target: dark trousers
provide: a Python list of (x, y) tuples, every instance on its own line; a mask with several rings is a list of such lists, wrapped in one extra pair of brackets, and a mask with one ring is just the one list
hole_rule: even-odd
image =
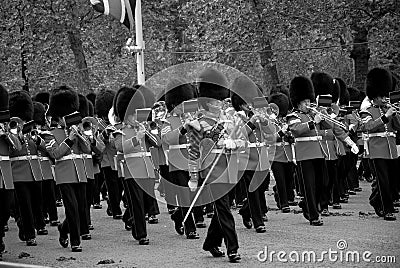
[(49, 220), (52, 221), (57, 221), (58, 219), (57, 209), (56, 204), (55, 185), (55, 181), (53, 180), (44, 180), (43, 179), (42, 184), (43, 208), (44, 216), (45, 217), (49, 216)]
[(139, 182), (138, 184), (137, 179), (130, 178), (125, 181), (126, 190), (128, 191), (127, 195), (128, 203), (128, 208), (130, 212), (130, 216), (132, 217), (132, 236), (137, 240), (148, 237), (147, 236), (146, 223), (145, 219), (144, 198), (144, 191)]
[(105, 180), (107, 186), (109, 201), (109, 205), (111, 206), (111, 210), (113, 215), (122, 215), (122, 211), (121, 210), (120, 205), (122, 198), (122, 192), (123, 190), (122, 181), (118, 176), (118, 172), (114, 170), (111, 169), (111, 167), (103, 167), (102, 169)]
[(371, 195), (369, 199), (371, 205), (376, 208), (382, 209), (384, 213), (393, 213), (394, 209), (393, 202), (392, 188), (393, 186), (391, 178), (395, 177), (397, 178), (398, 169), (396, 169), (396, 160), (392, 159), (371, 159), (371, 168), (376, 177), (372, 184), (372, 191)]
[(288, 201), (294, 201), (294, 179), (293, 174), (294, 170), (292, 162), (278, 162), (274, 161), (271, 167), (276, 183), (280, 206), (282, 208), (289, 207)]
[(349, 164), (346, 162), (348, 162), (346, 154), (342, 156), (339, 156), (338, 161), (337, 175), (338, 181), (338, 187), (339, 197), (344, 197), (347, 192), (348, 188), (347, 176), (349, 169)]
[(162, 183), (163, 184), (163, 188), (165, 195), (165, 201), (167, 202), (167, 206), (168, 208), (172, 208), (177, 205), (176, 202), (176, 193), (174, 185), (171, 178), (168, 165), (161, 165), (159, 166), (160, 176), (160, 184)]
[(80, 236), (84, 234), (89, 234), (86, 215), (86, 183), (70, 183), (66, 184), (59, 184), (64, 204), (66, 218), (61, 225), (61, 234), (70, 234), (71, 246), (76, 246), (80, 245)]
[(10, 201), (14, 192), (14, 190), (12, 190), (0, 189), (0, 239), (2, 239), (5, 235), (4, 230), (4, 226), (7, 225), (9, 217), (10, 217)]
[(311, 159), (298, 162), (299, 179), (301, 186), (304, 191), (305, 203), (303, 207), (303, 213), (307, 220), (316, 220), (319, 218), (318, 207), (322, 198), (321, 194), (323, 190), (323, 185), (326, 183), (327, 179), (325, 159)]
[(338, 166), (338, 160), (326, 160), (327, 172), (328, 176), (327, 177), (328, 181), (327, 182), (324, 186), (323, 194), (321, 204), (321, 209), (328, 209), (328, 205), (332, 199), (333, 203), (338, 203), (340, 202), (338, 176), (337, 172)]
[[(188, 211), (188, 208), (195, 193), (191, 193), (188, 186), (189, 176), (188, 171), (180, 170), (170, 172), (171, 179), (175, 185), (175, 187), (180, 186), (178, 192), (176, 192), (178, 201), (177, 208), (173, 214), (171, 215), (171, 219), (178, 222), (183, 222), (183, 220)], [(196, 229), (193, 217), (193, 212), (187, 219), (184, 225), (185, 233), (187, 234), (196, 231)]]
[(35, 229), (41, 229), (45, 227), (42, 209), (42, 199), (41, 182), (14, 182), (15, 191), (17, 195), (21, 221), (19, 227), (22, 227), (23, 232), (26, 239), (31, 239), (36, 237), (35, 233)]
[(101, 172), (94, 175), (95, 177), (95, 182), (93, 192), (93, 203), (96, 204), (100, 204), (100, 193), (102, 185), (104, 182), (104, 177), (102, 172)]
[(143, 194), (144, 206), (145, 213), (149, 215), (150, 216), (154, 216), (160, 214), (160, 213), (157, 201), (155, 197), (154, 186), (155, 188), (155, 180), (150, 178), (146, 179), (141, 180), (140, 185), (144, 190)]
[[(229, 197), (227, 193), (226, 195), (220, 198), (214, 202), (214, 214), (209, 227), (206, 238), (203, 245), (203, 250), (209, 250), (215, 247), (220, 247), (222, 244), (222, 240), (224, 240), (228, 253), (235, 251), (239, 248), (237, 234), (236, 232), (234, 218), (230, 210)], [(220, 190), (217, 189), (213, 196), (216, 196), (220, 194)], [(211, 187), (211, 192), (216, 188)]]
[(357, 167), (356, 167), (358, 156), (350, 152), (349, 151), (346, 155), (347, 162), (349, 166), (348, 168), (348, 172), (347, 176), (349, 185), (349, 190), (354, 190), (354, 189), (359, 187), (359, 183), (357, 171)]
[(249, 189), (252, 180), (255, 180), (254, 175), (255, 177), (255, 171), (251, 170), (245, 170), (241, 178), (245, 184), (247, 195), (247, 200), (239, 211), (239, 213), (243, 218), (248, 219), (252, 219), (254, 227), (256, 228), (264, 225), (263, 218), (264, 213), (262, 210), (261, 201), (261, 196), (264, 192), (261, 186), (262, 182), (256, 189)]
[(88, 177), (86, 187), (86, 212), (87, 224), (90, 225), (91, 225), (91, 219), (90, 210), (91, 206), (93, 203), (93, 193), (95, 185), (95, 180), (93, 179), (89, 179)]

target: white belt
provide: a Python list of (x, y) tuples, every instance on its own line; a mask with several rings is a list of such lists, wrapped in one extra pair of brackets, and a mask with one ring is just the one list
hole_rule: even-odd
[(291, 145), (287, 142), (278, 142), (273, 145), (277, 146), (282, 146)]
[(50, 161), (50, 158), (48, 157), (39, 157), (37, 158), (41, 161)]
[(56, 162), (68, 160), (78, 159), (82, 159), (82, 155), (78, 154), (70, 154), (66, 156), (65, 156), (60, 159), (56, 160)]
[(4, 160), (10, 160), (10, 157), (8, 156), (0, 156), (0, 161), (4, 161), (2, 160), (6, 161)]
[(138, 153), (133, 153), (127, 154), (126, 153), (125, 158), (130, 158), (145, 157), (150, 157), (151, 155), (151, 153), (149, 152), (136, 152)]
[(38, 159), (38, 156), (36, 155), (31, 155), (27, 156), (23, 156), (15, 157), (11, 157), (10, 159), (12, 162), (17, 161), (21, 161), (36, 160)]
[(90, 154), (82, 154), (82, 158), (87, 159), (92, 159), (92, 155)]
[(298, 142), (313, 141), (318, 141), (322, 140), (322, 136), (311, 136), (309, 137), (301, 137), (295, 138), (295, 141)]
[(187, 149), (189, 146), (189, 144), (181, 144), (177, 145), (169, 145), (169, 149), (171, 150), (172, 149)]
[(250, 143), (248, 144), (248, 148), (255, 148), (262, 147), (266, 145), (263, 141), (262, 143)]
[(393, 132), (380, 132), (378, 133), (374, 133), (368, 134), (369, 139), (370, 138), (375, 137), (396, 137), (396, 134)]
[(211, 153), (215, 153), (218, 154), (224, 152), (224, 149), (213, 149), (212, 148)]

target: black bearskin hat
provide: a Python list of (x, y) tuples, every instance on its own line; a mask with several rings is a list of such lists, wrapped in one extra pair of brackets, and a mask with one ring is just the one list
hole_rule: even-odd
[(143, 85), (135, 85), (134, 88), (141, 92), (144, 98), (145, 102), (145, 107), (143, 108), (149, 108), (153, 107), (153, 106), (155, 102), (155, 95), (153, 91)]
[(68, 86), (64, 85), (57, 88), (53, 89), (51, 93), (48, 114), (53, 117), (58, 117), (60, 118), (64, 116), (72, 113), (78, 111), (79, 107), (79, 98), (77, 92)]
[[(333, 97), (335, 88), (334, 81), (332, 77), (328, 74), (323, 72), (315, 72), (311, 74), (311, 80), (313, 84), (315, 96), (321, 95), (325, 95), (329, 94), (332, 95), (332, 99), (334, 99)], [(336, 100), (339, 99), (337, 95)], [(337, 91), (340, 88), (336, 88)]]
[(87, 104), (88, 103), (89, 116), (92, 117), (94, 116), (94, 106), (91, 101), (88, 100)]
[(45, 111), (45, 107), (42, 103), (35, 101), (33, 101), (34, 112), (33, 119), (37, 125), (43, 126), (46, 125), (45, 115), (46, 109)]
[(348, 104), (350, 100), (350, 95), (347, 89), (347, 86), (343, 79), (339, 78), (334, 79), (336, 80), (340, 87), (339, 100), (339, 104), (342, 105), (348, 105)]
[(92, 93), (88, 93), (86, 96), (87, 99), (94, 105), (95, 105), (96, 95), (94, 92), (90, 92)]
[(247, 103), (248, 104), (252, 104), (254, 98), (262, 95), (262, 92), (260, 91), (258, 86), (250, 79), (246, 76), (238, 76), (234, 81), (231, 87), (232, 92), (231, 93), (231, 99), (233, 108), (237, 111), (241, 110), (240, 106)]
[(127, 114), (134, 114), (136, 109), (145, 108), (145, 101), (143, 96), (141, 92), (134, 88), (126, 87), (122, 87), (117, 93), (114, 99), (115, 99), (115, 114), (119, 119), (122, 123), (124, 121), (126, 113)]
[(89, 116), (89, 107), (88, 102), (89, 102), (85, 96), (81, 94), (78, 94), (79, 100), (79, 108), (78, 110), (82, 118)]
[(293, 107), (297, 108), (298, 104), (302, 101), (306, 99), (310, 99), (311, 103), (315, 101), (315, 95), (314, 91), (313, 84), (309, 78), (302, 76), (297, 76), (291, 80), (289, 92), (290, 94), (290, 99), (292, 103)]
[(272, 94), (269, 98), (269, 103), (275, 103), (279, 108), (279, 116), (284, 117), (287, 115), (289, 108), (289, 98), (284, 94), (279, 92)]
[(18, 91), (10, 92), (9, 99), (10, 117), (18, 117), (24, 121), (28, 122), (32, 120), (33, 119), (34, 109), (32, 100), (30, 96), (26, 91), (20, 90)]
[(191, 84), (185, 82), (185, 81), (177, 79), (172, 79), (168, 84), (165, 92), (165, 102), (168, 112), (172, 112), (174, 108), (180, 104), (185, 101), (190, 100), (196, 97), (196, 91), (195, 87)]
[(37, 93), (34, 97), (33, 99), (34, 101), (42, 103), (44, 106), (45, 104), (49, 105), (50, 97), (50, 93), (46, 91), (44, 91)]
[(199, 97), (216, 99), (221, 101), (229, 97), (230, 93), (229, 94), (228, 83), (226, 76), (221, 72), (212, 68), (207, 68), (201, 72), (198, 78), (199, 86)]
[(365, 91), (369, 99), (372, 100), (377, 97), (387, 97), (392, 89), (392, 77), (391, 72), (383, 68), (372, 68), (368, 73), (366, 78), (365, 87)]
[(9, 108), (9, 97), (8, 92), (0, 83), (0, 123), (8, 122), (10, 117)]
[(107, 118), (109, 112), (113, 104), (113, 100), (116, 94), (114, 91), (110, 90), (101, 90), (97, 95), (95, 101), (95, 112), (98, 117), (103, 118)]

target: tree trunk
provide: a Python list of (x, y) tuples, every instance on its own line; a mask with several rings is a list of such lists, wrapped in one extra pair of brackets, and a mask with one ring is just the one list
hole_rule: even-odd
[(352, 26), (353, 33), (353, 47), (350, 56), (354, 62), (354, 85), (357, 89), (361, 91), (365, 91), (364, 85), (365, 81), (368, 71), (368, 66), (370, 55), (370, 50), (368, 46), (368, 32), (367, 28), (363, 27), (358, 27), (354, 25)]
[(70, 47), (74, 55), (75, 62), (77, 67), (80, 71), (79, 72), (81, 80), (82, 86), (81, 90), (82, 89), (86, 92), (90, 91), (90, 79), (84, 52), (82, 42), (80, 35), (80, 33), (71, 30), (69, 31), (68, 32), (68, 36), (70, 44)]
[(68, 2), (71, 18), (71, 23), (66, 25), (67, 29), (68, 38), (70, 43), (70, 47), (74, 55), (75, 63), (79, 71), (81, 83), (80, 91), (87, 92), (91, 91), (90, 82), (89, 72), (87, 66), (81, 35), (79, 22), (80, 18), (79, 17), (77, 8), (79, 8), (75, 0), (69, 0)]
[(29, 92), (29, 81), (27, 71), (28, 73), (28, 68), (27, 53), (25, 44), (26, 40), (24, 37), (25, 25), (25, 20), (23, 12), (24, 7), (22, 2), (18, 9), (18, 13), (20, 21), (20, 25), (19, 30), (21, 38), (21, 49), (20, 53), (21, 59), (21, 75), (24, 82), (22, 89), (28, 92)]
[(271, 85), (267, 89), (269, 92), (263, 92), (269, 94), (270, 90), (274, 90), (280, 86), (280, 81), (276, 63), (276, 59), (274, 58), (274, 54), (272, 50), (271, 43), (271, 39), (268, 34), (266, 21), (263, 16), (263, 6), (259, 6), (263, 3), (257, 0), (252, 0), (251, 3), (254, 11), (258, 18), (259, 30), (258, 37), (259, 35), (259, 41), (261, 45), (260, 48), (262, 52), (260, 52), (260, 63), (263, 68), (264, 80), (265, 85)]

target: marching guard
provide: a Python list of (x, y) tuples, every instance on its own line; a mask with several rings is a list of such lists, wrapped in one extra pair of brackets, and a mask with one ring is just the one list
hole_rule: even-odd
[(19, 236), (22, 241), (26, 241), (26, 246), (37, 246), (35, 228), (38, 235), (47, 235), (48, 232), (45, 228), (44, 218), (42, 212), (42, 175), (39, 162), (38, 151), (46, 152), (45, 141), (36, 134), (32, 132), (33, 126), (25, 132), (24, 125), (32, 122), (34, 112), (32, 99), (27, 92), (22, 90), (10, 93), (10, 115), (12, 118), (10, 124), (10, 128), (17, 129), (17, 134), (22, 146), (20, 150), (11, 149), (10, 153), (10, 157), (15, 190), (16, 191), (18, 207), (20, 211), (20, 219), (18, 220)]
[(395, 210), (393, 203), (397, 197), (392, 194), (393, 187), (395, 188), (395, 180), (399, 178), (396, 175), (396, 160), (398, 156), (396, 146), (396, 138), (395, 131), (400, 131), (400, 116), (392, 106), (384, 101), (384, 98), (388, 96), (389, 92), (392, 88), (392, 78), (391, 74), (388, 70), (381, 68), (374, 68), (368, 72), (366, 80), (366, 93), (372, 105), (360, 111), (361, 121), (361, 130), (367, 132), (367, 148), (363, 148), (369, 151), (369, 156), (371, 160), (371, 167), (377, 179), (372, 184), (372, 192), (369, 201), (371, 205), (375, 210), (376, 214), (388, 221), (397, 220), (394, 214)]
[(72, 89), (67, 86), (61, 86), (54, 89), (51, 93), (48, 115), (58, 122), (58, 127), (51, 131), (52, 137), (47, 140), (46, 147), (51, 157), (55, 159), (55, 171), (56, 183), (60, 188), (65, 209), (66, 219), (58, 226), (59, 236), (59, 242), (62, 247), (67, 248), (69, 243), (68, 234), (70, 235), (70, 241), (72, 252), (81, 252), (81, 234), (87, 235), (89, 234), (86, 210), (86, 187), (87, 179), (85, 171), (85, 165), (82, 154), (91, 154), (90, 143), (79, 132), (77, 124), (66, 125), (65, 117), (78, 111), (79, 107), (79, 101), (78, 94)]
[(230, 262), (238, 262), (241, 258), (238, 252), (239, 245), (235, 225), (234, 218), (230, 210), (229, 192), (238, 181), (238, 171), (234, 164), (229, 162), (231, 157), (237, 160), (237, 151), (244, 148), (245, 145), (242, 139), (236, 139), (237, 129), (234, 127), (230, 132), (225, 133), (226, 124), (221, 120), (226, 118), (224, 118), (222, 109), (223, 105), (223, 100), (229, 97), (228, 83), (225, 75), (219, 71), (211, 68), (206, 68), (199, 76), (199, 101), (203, 109), (201, 112), (204, 116), (198, 119), (192, 121), (186, 126), (190, 135), (189, 152), (189, 159), (191, 164), (189, 166), (190, 176), (189, 186), (192, 190), (196, 190), (200, 182), (202, 184), (207, 183), (200, 194), (205, 195), (201, 200), (207, 200), (207, 195), (214, 204), (214, 208), (215, 212), (211, 220), (203, 246), (203, 250), (208, 251), (215, 257), (223, 257), (225, 254), (219, 248), (224, 240), (227, 250), (227, 254)]
[(5, 225), (6, 227), (10, 216), (10, 202), (14, 193), (14, 187), (10, 157), (10, 152), (11, 148), (18, 151), (21, 150), (21, 144), (17, 136), (11, 133), (9, 127), (10, 118), (9, 103), (9, 96), (7, 90), (0, 84), (0, 262), (2, 259), (2, 254), (5, 250), (5, 245), (3, 239), (5, 235)]

